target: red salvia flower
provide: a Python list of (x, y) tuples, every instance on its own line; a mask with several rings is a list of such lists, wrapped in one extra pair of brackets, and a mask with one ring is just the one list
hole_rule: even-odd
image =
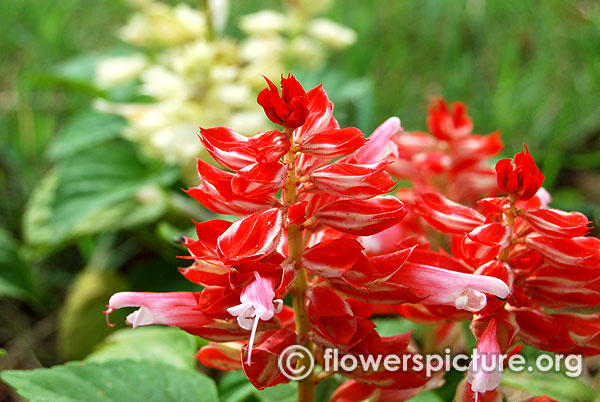
[(515, 155), (514, 159), (502, 159), (496, 165), (497, 179), (499, 188), (503, 191), (514, 195), (520, 200), (527, 200), (533, 197), (541, 187), (544, 177), (526, 148), (524, 153), (523, 151)]
[(306, 93), (295, 77), (288, 75), (288, 78), (281, 78), (282, 94), (280, 95), (278, 89), (272, 81), (265, 77), (269, 87), (260, 92), (257, 99), (258, 103), (262, 106), (268, 118), (275, 123), (293, 129), (303, 125), (308, 115), (308, 101)]

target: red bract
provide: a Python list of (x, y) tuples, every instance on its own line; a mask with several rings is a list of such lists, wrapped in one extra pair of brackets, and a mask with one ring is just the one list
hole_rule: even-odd
[(317, 133), (300, 144), (300, 150), (306, 154), (331, 159), (350, 154), (360, 148), (367, 141), (364, 137), (362, 132), (355, 128), (347, 128), (343, 129), (337, 129), (327, 130)]
[(331, 203), (318, 210), (315, 216), (318, 222), (343, 232), (355, 235), (368, 236), (378, 233), (400, 222), (402, 218), (407, 214), (403, 203), (393, 196), (383, 196), (367, 200), (342, 200)]
[(576, 267), (594, 269), (600, 269), (600, 239), (592, 237), (577, 237), (569, 239), (561, 239), (553, 237), (548, 237), (537, 233), (533, 233), (527, 236), (526, 241), (527, 246), (539, 252), (549, 263), (566, 268)]
[(441, 98), (434, 100), (429, 108), (429, 115), (427, 119), (427, 125), (430, 132), (439, 139), (452, 139), (467, 136), (471, 131), (473, 126), (470, 118), (467, 114), (467, 108), (463, 103), (459, 102), (453, 103), (449, 111), (446, 101)]
[(261, 91), (258, 96), (257, 101), (263, 108), (268, 118), (275, 123), (293, 129), (303, 125), (308, 115), (308, 101), (306, 93), (295, 77), (288, 75), (288, 78), (281, 78), (282, 93), (280, 97), (278, 88), (269, 79), (265, 77), (269, 87)]
[(343, 197), (362, 199), (367, 199), (391, 191), (395, 183), (384, 169), (390, 164), (386, 162), (382, 162), (374, 164), (354, 164), (343, 162), (336, 162), (336, 163), (320, 168), (310, 174), (310, 180), (313, 185), (322, 191), (328, 192)]
[(481, 214), (472, 209), (451, 201), (440, 194), (434, 193), (423, 193), (417, 203), (417, 212), (430, 224), (436, 228), (446, 233), (454, 233), (458, 234), (470, 231), (484, 223), (485, 219)]
[(235, 170), (241, 169), (257, 162), (264, 163), (273, 163), (278, 161), (289, 150), (290, 142), (283, 132), (277, 130), (262, 133), (250, 138), (241, 135), (226, 127), (217, 127), (205, 129), (201, 128), (201, 133), (200, 138), (203, 144), (212, 157), (222, 165), (230, 169)]
[(537, 231), (548, 236), (563, 238), (568, 238), (584, 236), (589, 233), (590, 228), (587, 226), (591, 223), (586, 216), (578, 212), (567, 212), (555, 209), (544, 209), (524, 211), (524, 217), (531, 226)]
[(520, 200), (527, 200), (533, 197), (541, 187), (544, 177), (526, 148), (525, 152), (521, 152), (515, 155), (514, 159), (504, 159), (499, 161), (496, 165), (497, 179), (499, 188), (505, 192), (513, 194)]
[(260, 259), (265, 256), (272, 253), (278, 245), (282, 227), (283, 217), (281, 210), (278, 208), (273, 208), (268, 210), (262, 211), (235, 222), (218, 238), (217, 245), (217, 249), (224, 262), (231, 263), (238, 263), (254, 259)]

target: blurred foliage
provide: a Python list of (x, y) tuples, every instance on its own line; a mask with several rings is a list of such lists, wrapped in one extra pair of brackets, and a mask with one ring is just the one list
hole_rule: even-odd
[[(39, 0), (35, 2), (0, 0), (3, 35), (0, 41), (0, 216), (0, 342), (5, 348), (0, 368), (32, 368), (59, 363), (65, 358), (84, 358), (107, 333), (102, 308), (111, 293), (119, 289), (158, 291), (194, 289), (178, 274), (176, 254), (184, 254), (173, 240), (191, 230), (191, 217), (202, 221), (210, 215), (179, 191), (183, 185), (175, 168), (147, 158), (120, 135), (124, 122), (121, 118), (92, 111), (92, 98), (101, 97), (116, 101), (132, 98), (131, 86), (103, 92), (93, 84), (94, 69), (99, 58), (130, 52), (113, 34), (127, 19), (130, 8), (123, 0), (99, 0), (95, 2)], [(307, 88), (322, 82), (336, 105), (336, 116), (342, 125), (357, 125), (367, 134), (392, 114), (400, 117), (407, 131), (424, 129), (427, 105), (436, 94), (467, 103), (478, 133), (500, 130), (506, 144), (505, 155), (511, 155), (526, 143), (541, 166), (558, 207), (579, 210), (600, 223), (600, 4), (595, 0), (507, 2), (496, 0), (418, 0), (379, 2), (337, 0), (326, 16), (356, 30), (359, 42), (345, 52), (336, 54), (325, 69), (316, 73), (298, 67), (293, 70)], [(48, 370), (3, 373), (2, 379), (17, 387), (38, 391), (22, 395), (37, 400), (51, 392), (66, 398), (72, 384), (84, 382), (87, 375), (115, 378), (115, 387), (139, 387), (140, 375), (162, 389), (213, 389), (212, 380), (193, 371), (196, 363), (190, 357), (199, 345), (198, 339), (175, 329), (151, 328), (117, 331), (97, 346), (86, 364), (71, 363)], [(523, 376), (506, 375), (504, 385), (534, 393), (548, 389), (559, 399), (577, 395), (587, 398), (591, 391), (578, 381), (561, 376)], [(225, 373), (217, 382), (222, 401), (284, 400), (294, 392), (291, 384), (259, 392), (239, 373)], [(376, 321), (385, 336), (411, 330), (419, 337), (425, 336), (426, 327), (387, 318)], [(266, 7), (281, 8), (280, 1), (232, 1), (230, 23), (250, 12)], [(326, 399), (341, 379), (334, 376), (319, 385), (320, 399)], [(448, 399), (448, 386), (418, 400)], [(211, 392), (181, 396), (196, 400), (213, 397)], [(447, 384), (456, 384), (462, 377), (449, 374)], [(231, 23), (227, 33), (240, 36), (239, 30)], [(114, 361), (123, 357), (134, 361)]]

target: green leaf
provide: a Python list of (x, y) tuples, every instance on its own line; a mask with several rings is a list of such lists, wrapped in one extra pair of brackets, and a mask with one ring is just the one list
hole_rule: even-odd
[(150, 326), (133, 329), (129, 328), (116, 331), (111, 335), (98, 347), (96, 351), (89, 355), (86, 360), (92, 362), (106, 362), (112, 360), (129, 359), (137, 361), (150, 361), (169, 365), (183, 369), (195, 369), (196, 365), (195, 355), (198, 349), (198, 342), (194, 336), (177, 328), (156, 326)]
[(426, 326), (409, 321), (405, 319), (398, 317), (400, 318), (376, 318), (372, 320), (376, 325), (376, 330), (380, 336), (394, 336), (413, 330), (415, 334), (420, 333), (426, 328)]
[(0, 296), (7, 296), (16, 298), (34, 300), (36, 295), (33, 277), (29, 265), (27, 265), (21, 256), (19, 246), (15, 239), (4, 228), (0, 227)]
[(224, 373), (218, 384), (219, 395), (221, 400), (229, 402), (242, 402), (246, 401), (253, 396), (255, 389), (254, 387), (244, 375), (243, 371), (239, 370), (240, 371), (233, 371)]
[(277, 401), (278, 402), (296, 402), (298, 397), (297, 394), (297, 382), (288, 382), (290, 383), (279, 384), (275, 386), (266, 388), (260, 391), (254, 388), (253, 389), (254, 394), (260, 401), (267, 402)]
[(58, 323), (58, 346), (61, 356), (66, 360), (72, 360), (84, 358), (107, 334), (107, 324), (103, 312), (111, 295), (127, 288), (124, 279), (118, 274), (114, 272), (98, 272), (88, 268), (77, 275), (68, 292), (60, 313)]
[(444, 400), (432, 391), (426, 391), (428, 392), (421, 393), (416, 396), (415, 397), (408, 400), (407, 402), (443, 402)]
[(218, 398), (214, 382), (208, 377), (197, 372), (179, 369), (172, 366), (148, 362), (138, 362), (122, 360), (102, 363), (70, 362), (64, 365), (27, 371), (6, 371), (1, 374), (2, 379), (15, 388), (21, 396), (33, 402), (45, 402), (49, 401), (64, 402), (151, 402), (175, 401), (182, 402), (217, 402)]
[(54, 171), (50, 172), (33, 194), (28, 204), (24, 218), (24, 236), (29, 245), (56, 246), (74, 237), (108, 231), (114, 231), (153, 221), (163, 214), (167, 209), (168, 201), (162, 187), (170, 185), (177, 178), (177, 170), (173, 168), (166, 169), (162, 166), (152, 166), (137, 159), (134, 146), (123, 140), (114, 140), (72, 155), (60, 161)]
[(50, 157), (55, 160), (61, 159), (75, 154), (84, 150), (92, 148), (110, 139), (119, 137), (126, 124), (125, 120), (119, 116), (92, 111), (86, 111), (73, 117), (57, 135), (56, 139), (48, 151)]
[(504, 371), (501, 385), (523, 390), (535, 396), (546, 395), (554, 399), (562, 401), (592, 401), (597, 393), (578, 379), (568, 377), (559, 373), (539, 372), (516, 373)]

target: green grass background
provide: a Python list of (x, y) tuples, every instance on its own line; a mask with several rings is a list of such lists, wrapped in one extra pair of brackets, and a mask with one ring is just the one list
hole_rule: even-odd
[[(546, 187), (560, 187), (559, 201), (574, 207), (584, 207), (589, 214), (597, 213), (600, 161), (600, 4), (595, 1), (566, 1), (556, 0), (510, 2), (495, 0), (417, 0), (379, 1), (345, 0), (335, 2), (327, 15), (356, 30), (359, 39), (353, 47), (334, 56), (330, 66), (343, 73), (341, 77), (328, 71), (307, 80), (341, 87), (345, 77), (361, 77), (372, 92), (355, 101), (355, 111), (342, 116), (345, 124), (358, 124), (367, 133), (392, 114), (400, 116), (406, 129), (423, 129), (427, 104), (435, 94), (466, 102), (474, 119), (476, 132), (486, 133), (500, 129), (506, 144), (506, 155), (514, 153), (526, 142), (547, 176)], [(3, 33), (0, 39), (0, 161), (2, 168), (0, 184), (5, 190), (0, 198), (2, 223), (18, 234), (22, 206), (47, 166), (43, 154), (54, 134), (69, 116), (89, 101), (89, 97), (65, 87), (47, 84), (39, 77), (57, 63), (82, 53), (114, 46), (117, 40), (113, 32), (126, 21), (128, 6), (120, 0), (79, 1), (75, 0), (46, 0), (26, 1), (2, 0), (0, 18)], [(278, 1), (231, 1), (231, 23), (240, 15), (263, 6), (279, 6)]]

